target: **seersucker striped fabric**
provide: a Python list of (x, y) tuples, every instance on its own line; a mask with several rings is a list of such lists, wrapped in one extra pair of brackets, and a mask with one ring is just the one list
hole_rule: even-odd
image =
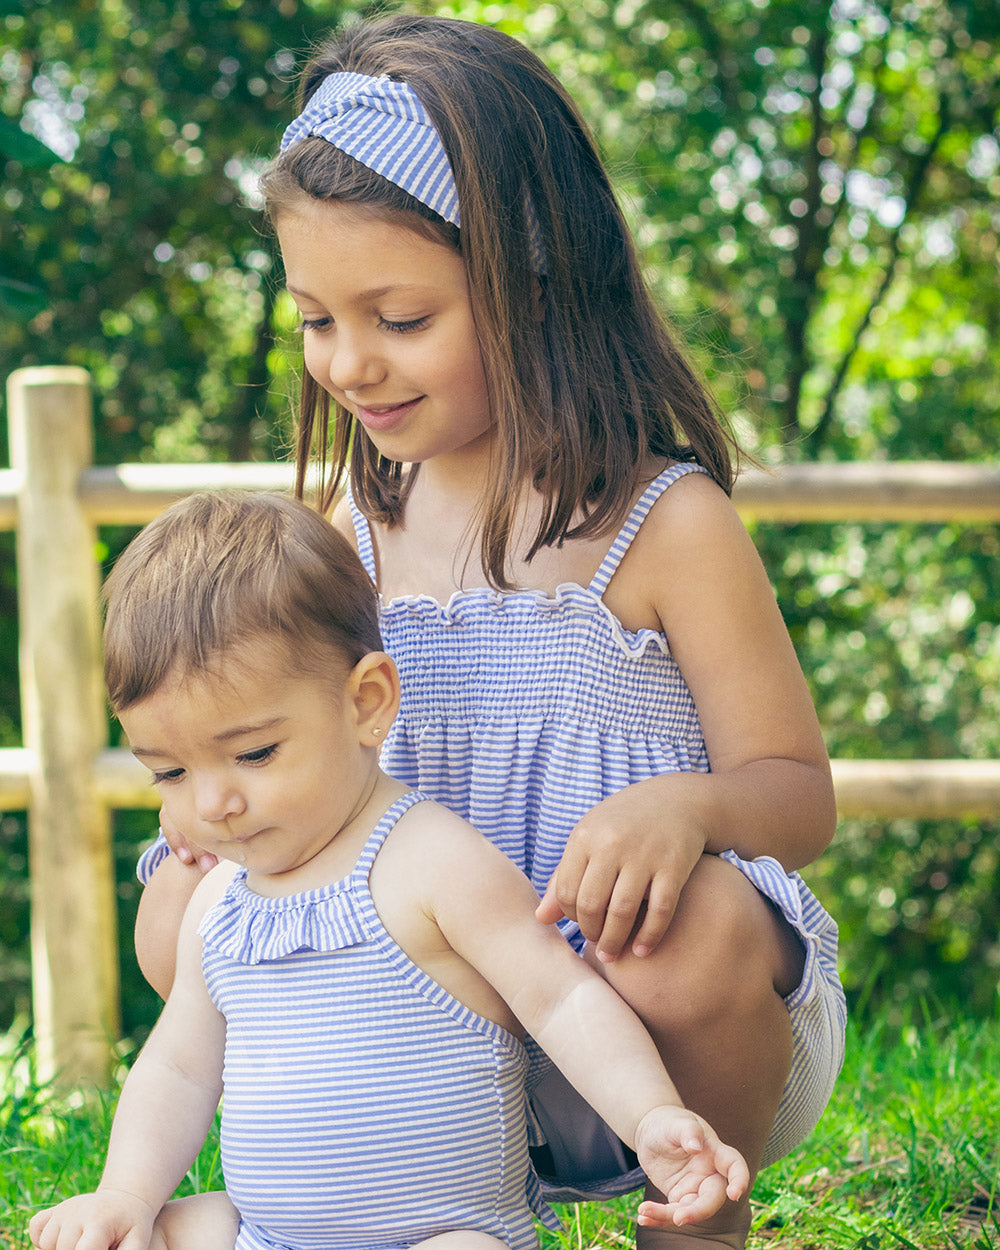
[[(394, 777), (432, 796), (475, 824), (528, 875), (540, 894), (559, 861), (570, 829), (597, 803), (633, 782), (670, 771), (709, 771), (707, 751), (694, 702), (662, 632), (626, 630), (605, 605), (603, 594), (654, 502), (678, 479), (703, 468), (677, 463), (658, 476), (640, 497), (588, 587), (566, 583), (550, 598), (539, 592), (478, 589), (457, 592), (445, 606), (428, 597), (405, 597), (381, 604), (383, 642), (402, 674), (402, 706), (382, 752), (382, 766)], [(806, 1136), (825, 1107), (843, 1056), (845, 1007), (836, 965), (837, 927), (796, 873), (789, 874), (767, 856), (749, 863), (730, 852), (724, 856), (780, 907), (805, 944), (804, 980), (788, 1000), (794, 1043), (792, 1071), (767, 1150), (767, 1162), (780, 1157)], [(361, 557), (371, 577), (376, 578), (375, 553), (368, 523), (351, 498), (350, 504)], [(642, 1181), (637, 1173), (599, 1192), (624, 1192)], [(563, 932), (579, 948), (583, 943), (575, 924), (566, 921)]]
[(201, 923), (205, 980), (213, 1001), (227, 1020), (221, 1145), (226, 1189), (242, 1216), (237, 1250), (394, 1250), (451, 1229), (478, 1229), (498, 1237), (514, 1250), (536, 1250), (533, 1213), (558, 1229), (559, 1221), (541, 1200), (527, 1150), (524, 1080), (527, 1061), (523, 1045), (508, 1031), (465, 1007), (409, 960), (383, 928), (369, 893), (368, 876), (378, 850), (407, 810), (424, 797), (413, 792), (394, 803), (373, 831), (351, 876), (330, 886), (284, 898), (264, 898), (249, 890), (242, 870)]
[(302, 113), (286, 128), (281, 143), (281, 150), (308, 136), (317, 135), (403, 189), (456, 227), (460, 226), (458, 191), (448, 157), (438, 133), (418, 96), (409, 85), (384, 75), (375, 77), (353, 72), (338, 72), (328, 75), (315, 90)]

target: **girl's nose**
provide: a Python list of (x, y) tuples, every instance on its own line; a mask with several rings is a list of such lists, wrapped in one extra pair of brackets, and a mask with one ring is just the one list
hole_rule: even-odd
[(365, 335), (352, 335), (338, 328), (329, 363), (329, 377), (334, 388), (342, 392), (354, 392), (382, 381), (386, 372), (384, 362), (380, 354)]

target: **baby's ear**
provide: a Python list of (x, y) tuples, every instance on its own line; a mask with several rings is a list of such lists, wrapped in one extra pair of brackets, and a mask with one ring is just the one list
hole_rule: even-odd
[(364, 746), (380, 746), (398, 711), (400, 702), (400, 684), (397, 669), (391, 657), (383, 652), (369, 652), (357, 663), (348, 678), (347, 695), (353, 701), (359, 737)]

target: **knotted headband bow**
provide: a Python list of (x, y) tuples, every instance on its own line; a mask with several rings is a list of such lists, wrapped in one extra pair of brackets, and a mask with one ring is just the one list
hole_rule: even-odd
[[(309, 136), (320, 137), (412, 195), (456, 227), (461, 226), (457, 188), (449, 159), (437, 130), (412, 87), (383, 75), (376, 77), (350, 72), (336, 72), (327, 76), (313, 94), (302, 113), (285, 129), (280, 151)], [(536, 212), (530, 198), (525, 199), (525, 214), (533, 272), (545, 273), (545, 252)]]
[(451, 166), (439, 135), (418, 97), (409, 85), (384, 76), (374, 77), (357, 73), (339, 72), (330, 74), (316, 90), (302, 113), (286, 128), (281, 143), (281, 151), (307, 136), (317, 135), (409, 193), (456, 227), (460, 226), (458, 195)]

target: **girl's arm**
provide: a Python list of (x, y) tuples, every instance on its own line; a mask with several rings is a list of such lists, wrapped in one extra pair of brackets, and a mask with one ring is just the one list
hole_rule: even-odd
[(707, 1122), (685, 1108), (645, 1027), (617, 993), (574, 953), (558, 932), (537, 922), (534, 913), (538, 897), (527, 880), (501, 852), (459, 818), (437, 808), (437, 828), (413, 847), (397, 877), (409, 889), (417, 888), (423, 910), (434, 921), (449, 946), (490, 983), (525, 1028), (619, 1136), (635, 1148), (650, 1179), (668, 1198), (667, 1204), (649, 1204), (643, 1216), (648, 1223), (688, 1223), (709, 1218), (727, 1198), (738, 1199), (748, 1184), (748, 1168), (739, 1152), (722, 1144)]
[(634, 784), (596, 806), (572, 831), (539, 913), (546, 922), (570, 915), (604, 958), (614, 958), (626, 947), (643, 906), (646, 915), (631, 944), (637, 954), (652, 951), (667, 930), (679, 893), (701, 855), (733, 848), (744, 859), (770, 854), (791, 871), (811, 861), (828, 846), (837, 818), (829, 762), (811, 698), (761, 561), (731, 502), (711, 480), (693, 473), (674, 484), (650, 511), (606, 596), (615, 608), (661, 626), (692, 693), (702, 723), (711, 773), (669, 773)]
[(142, 889), (136, 919), (134, 939), (137, 961), (144, 976), (153, 989), (165, 1000), (170, 994), (175, 974), (179, 935), (184, 917), (193, 895), (205, 875), (197, 863), (183, 863), (177, 854), (171, 854), (162, 861)]
[(155, 1217), (179, 1184), (205, 1140), (220, 1099), (225, 1023), (209, 998), (201, 969), (201, 941), (196, 930), (202, 915), (231, 874), (231, 865), (219, 870), (219, 880), (206, 879), (185, 915), (178, 945), (177, 970), (170, 996), (154, 1029), (125, 1082), (114, 1119), (102, 1178), (96, 1193), (76, 1196), (34, 1216), (28, 1228), (34, 1245), (46, 1249), (84, 1244), (92, 1250), (121, 1246), (125, 1250), (145, 1250)]
[(181, 831), (174, 826), (164, 808), (159, 815), (161, 832), (166, 839), (172, 853), (161, 862), (145, 885), (140, 897), (135, 929), (135, 949), (140, 969), (152, 988), (165, 1000), (169, 995), (174, 976), (178, 937), (182, 921), (189, 902), (202, 877), (219, 863), (216, 856), (189, 842)]

